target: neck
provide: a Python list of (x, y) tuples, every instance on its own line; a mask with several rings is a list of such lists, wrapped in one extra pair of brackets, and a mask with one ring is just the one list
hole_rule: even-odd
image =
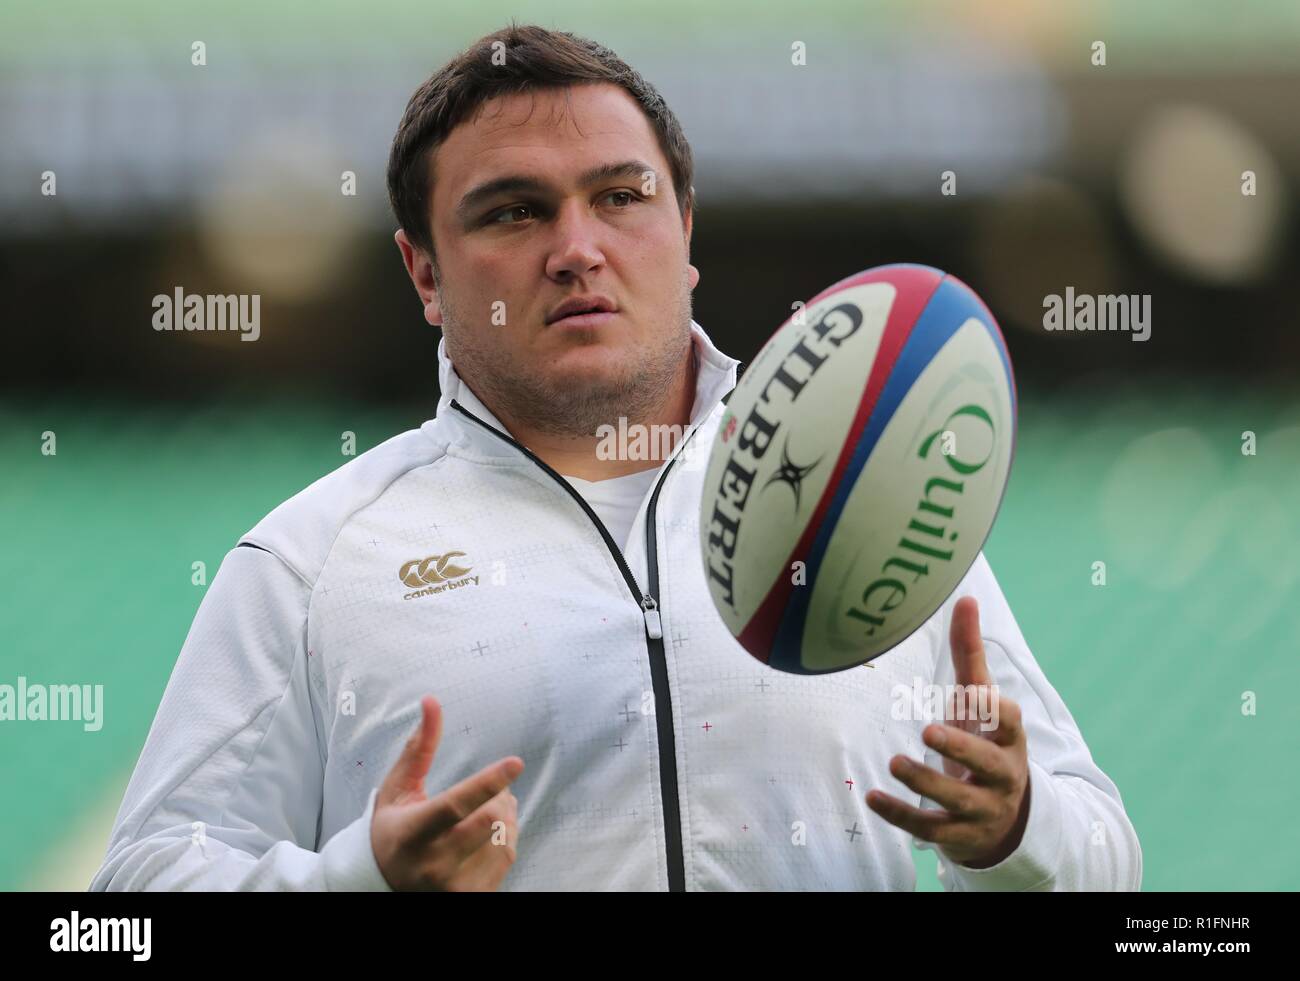
[[(529, 425), (527, 420), (512, 418), (494, 406), (487, 405), (516, 440), (524, 445), (558, 473), (589, 481), (605, 480), (659, 467), (677, 446), (677, 437), (659, 439), (659, 433), (684, 433), (689, 426), (697, 385), (696, 361), (693, 345), (684, 365), (663, 405), (648, 418), (628, 419), (626, 435), (615, 426), (614, 436), (566, 438), (539, 430)], [(676, 427), (676, 429), (654, 429), (658, 427)]]

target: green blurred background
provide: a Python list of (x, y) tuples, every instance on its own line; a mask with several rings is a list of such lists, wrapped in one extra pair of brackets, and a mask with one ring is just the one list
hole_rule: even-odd
[[(1295, 3), (1206, 4), (822, 2), (789, 9), (735, 2), (619, 8), (578, 2), (464, 5), (382, 0), (365, 4), (35, 4), (0, 12), (0, 264), (7, 351), (0, 374), (0, 682), (104, 684), (105, 726), (86, 733), (78, 722), (0, 722), (0, 888), (86, 888), (204, 586), (191, 584), (193, 562), (205, 562), (208, 582), (234, 541), (275, 505), (343, 462), (341, 434), (355, 432), (358, 453), (429, 418), (436, 405), (436, 333), (425, 325), (393, 246), (381, 179), (387, 146), (409, 92), (450, 54), (513, 17), (602, 39), (651, 79), (675, 108), (697, 153), (696, 317), (725, 351), (747, 362), (796, 301), (859, 269), (890, 261), (922, 261), (954, 272), (985, 296), (1007, 335), (1020, 387), (1020, 438), (1010, 486), (986, 552), (1030, 645), (1122, 796), (1144, 846), (1144, 889), (1295, 889), (1300, 851), (1289, 831), (1300, 797), (1295, 762), (1300, 614), (1300, 305), (1294, 196), (1300, 176), (1300, 10)], [(152, 331), (150, 297), (180, 286), (191, 292), (262, 294), (262, 340)], [(1153, 336), (1050, 334), (1040, 324), (1044, 295), (1077, 291), (1152, 295)], [(920, 852), (920, 888), (937, 889), (932, 854)], [(357, 197), (338, 194), (342, 170), (357, 174)], [(1240, 194), (1241, 171), (1258, 174), (1258, 194)], [(39, 193), (44, 170), (58, 174), (57, 196)], [(957, 196), (938, 193), (944, 170), (957, 174)], [(207, 43), (207, 66), (189, 63), (194, 40)], [(793, 42), (807, 43), (807, 65), (790, 66)], [(57, 434), (57, 455), (40, 453), (44, 432)], [(1094, 41), (1107, 42), (1107, 64), (1092, 64)], [(1093, 585), (1093, 562), (1106, 563), (1107, 585)]]

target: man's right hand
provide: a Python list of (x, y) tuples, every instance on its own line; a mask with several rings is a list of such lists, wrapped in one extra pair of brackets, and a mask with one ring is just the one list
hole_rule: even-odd
[(525, 767), (519, 756), (505, 757), (434, 797), (428, 798), (423, 785), (441, 737), (442, 708), (431, 695), (421, 700), (422, 721), (377, 792), (370, 831), (373, 852), (383, 876), (394, 890), (485, 891), (497, 889), (516, 858), (517, 800), (508, 788)]

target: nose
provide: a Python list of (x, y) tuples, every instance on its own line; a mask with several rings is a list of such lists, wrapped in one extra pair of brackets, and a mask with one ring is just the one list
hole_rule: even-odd
[(547, 275), (558, 282), (566, 283), (593, 274), (602, 268), (606, 260), (597, 241), (600, 225), (590, 214), (584, 203), (574, 202), (564, 207), (555, 222), (555, 242), (546, 264)]

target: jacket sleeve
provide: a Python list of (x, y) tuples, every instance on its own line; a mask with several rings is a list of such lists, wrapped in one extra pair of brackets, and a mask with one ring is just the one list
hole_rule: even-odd
[(261, 548), (242, 546), (229, 551), (201, 603), (169, 681), (115, 821), (105, 860), (90, 884), (90, 890), (383, 890), (389, 888), (375, 862), (369, 838), (374, 792), (363, 814), (316, 849), (323, 794), (324, 761), (307, 676), (306, 623), (311, 585), (277, 556)]
[[(944, 687), (955, 683), (950, 644), (951, 611), (960, 597), (971, 594), (978, 600), (981, 635), (991, 676), (1001, 695), (1019, 704), (1028, 741), (1030, 807), (1026, 829), (1019, 847), (1003, 861), (986, 869), (971, 869), (949, 859), (931, 843), (913, 839), (917, 848), (934, 848), (939, 859), (939, 878), (946, 891), (1127, 891), (1140, 889), (1142, 870), (1141, 848), (1116, 786), (1094, 762), (1081, 733), (1063, 701), (1046, 678), (1029, 649), (982, 551), (963, 582), (943, 607), (935, 683)], [(927, 747), (924, 763), (942, 772), (943, 757)], [(932, 801), (923, 800), (924, 807), (938, 807)]]

